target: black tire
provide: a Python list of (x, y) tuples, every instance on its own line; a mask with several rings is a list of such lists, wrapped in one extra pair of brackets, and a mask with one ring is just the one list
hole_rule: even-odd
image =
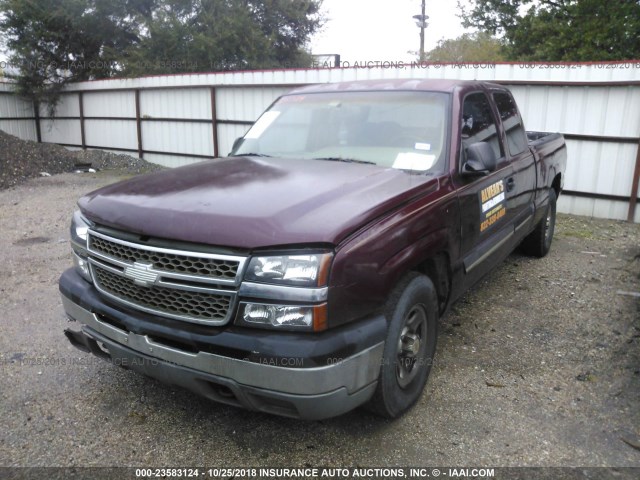
[(388, 418), (397, 418), (414, 405), (420, 397), (431, 369), (436, 348), (438, 313), (435, 288), (428, 277), (416, 273), (406, 276), (392, 294), (387, 305), (387, 317), (389, 324), (377, 388), (373, 396), (366, 407), (375, 413)]
[(549, 190), (549, 200), (545, 214), (533, 231), (521, 242), (521, 249), (525, 254), (543, 258), (550, 250), (555, 228), (556, 214), (556, 203), (557, 199), (555, 190), (553, 188)]

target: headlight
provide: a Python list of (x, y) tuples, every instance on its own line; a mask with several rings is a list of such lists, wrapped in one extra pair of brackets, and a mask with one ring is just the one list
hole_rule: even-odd
[(73, 215), (71, 224), (70, 231), (71, 242), (81, 248), (86, 249), (87, 245), (88, 231), (91, 225), (89, 221), (84, 218), (81, 214), (79, 210), (76, 210)]
[(257, 327), (276, 328), (286, 330), (297, 330), (320, 331), (325, 330), (327, 326), (326, 304), (311, 306), (280, 305), (242, 302), (236, 323)]
[(71, 243), (74, 266), (77, 272), (85, 279), (91, 283), (92, 280), (87, 257), (87, 247), (88, 231), (90, 227), (90, 222), (83, 217), (79, 211), (75, 211), (73, 215), (70, 230)]
[(294, 255), (280, 256), (264, 256), (251, 258), (244, 280), (264, 283), (308, 287), (323, 286), (327, 284), (329, 267), (331, 262), (332, 254), (323, 254)]

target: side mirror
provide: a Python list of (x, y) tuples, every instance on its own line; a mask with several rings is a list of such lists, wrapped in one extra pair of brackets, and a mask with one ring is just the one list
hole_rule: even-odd
[(491, 146), (485, 142), (478, 142), (469, 146), (466, 151), (467, 155), (467, 161), (465, 162), (461, 173), (472, 176), (477, 176), (486, 175), (496, 169), (497, 165), (497, 158)]

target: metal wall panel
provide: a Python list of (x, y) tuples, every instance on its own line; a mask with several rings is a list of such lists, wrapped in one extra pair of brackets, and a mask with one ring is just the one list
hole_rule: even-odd
[(565, 185), (566, 190), (614, 195), (628, 195), (632, 185), (632, 174), (634, 169), (637, 146), (633, 144), (627, 144), (604, 142), (567, 140), (568, 158)]
[(17, 96), (5, 94), (1, 94), (0, 97), (0, 118), (29, 117), (34, 117), (34, 111), (32, 103), (25, 100)]
[(169, 118), (202, 119), (211, 120), (211, 95), (209, 89), (186, 89), (182, 90), (159, 90), (141, 91), (140, 97), (141, 111), (141, 116), (144, 118), (150, 117), (155, 118)]
[(188, 157), (183, 157), (175, 155), (154, 154), (150, 153), (144, 153), (144, 159), (150, 162), (171, 168), (174, 168), (191, 164), (200, 162), (201, 160), (196, 159)]
[[(636, 85), (596, 87), (592, 86), (547, 86), (527, 85), (510, 87), (519, 106), (527, 129), (539, 131), (561, 132), (567, 134), (637, 138), (640, 134), (640, 87)], [(580, 192), (626, 196), (631, 192), (632, 179), (638, 144), (567, 139), (567, 169), (565, 177), (565, 189)], [(579, 198), (569, 199), (565, 196), (557, 207), (560, 212), (616, 219), (627, 219), (628, 202)]]
[[(79, 94), (75, 93), (68, 94), (62, 94), (58, 103), (53, 112), (55, 117), (79, 117), (80, 113), (79, 108)], [(45, 104), (41, 104), (39, 110), (40, 117), (46, 117), (50, 116), (49, 107)]]
[(249, 126), (233, 124), (219, 124), (217, 129), (219, 137), (218, 143), (219, 149), (219, 156), (222, 157), (227, 156), (231, 150), (234, 142), (237, 138), (241, 137), (247, 132), (250, 127)]
[(354, 68), (281, 70), (237, 72), (205, 73), (182, 75), (151, 76), (132, 79), (119, 79), (85, 82), (69, 85), (67, 91), (88, 91), (104, 89), (148, 88), (167, 87), (194, 86), (277, 84), (288, 83), (292, 84), (315, 83), (381, 78), (443, 78), (530, 82), (611, 82), (638, 81), (640, 77), (640, 68), (636, 68), (637, 62), (621, 62), (617, 64), (602, 63), (598, 64), (564, 65), (552, 65), (523, 63), (507, 64), (483, 64), (425, 65), (412, 67), (409, 63), (396, 69), (389, 66), (372, 67), (364, 64)]
[(255, 121), (260, 115), (275, 99), (293, 89), (289, 87), (279, 88), (268, 87), (258, 88), (230, 88), (218, 87), (216, 90), (216, 102), (217, 118), (220, 120), (228, 120)]
[[(600, 218), (605, 218), (619, 220), (626, 220), (628, 212), (628, 202), (585, 198), (565, 195), (561, 195), (558, 204), (558, 212)], [(634, 223), (640, 223), (640, 208), (636, 208)]]
[(138, 146), (136, 125), (135, 121), (125, 120), (85, 120), (85, 136), (87, 145), (98, 147), (126, 148), (136, 150)]
[(550, 131), (587, 135), (638, 137), (640, 133), (640, 86), (606, 87), (579, 87), (533, 86), (510, 86), (514, 96), (529, 130)]
[(135, 93), (131, 91), (118, 92), (118, 91), (85, 93), (83, 97), (84, 115), (87, 117), (125, 117), (136, 118), (135, 99)]
[(43, 142), (54, 143), (72, 144), (79, 145), (81, 144), (80, 124), (79, 120), (64, 120), (60, 119), (52, 120), (44, 119), (40, 121), (41, 131), (41, 137)]
[(181, 153), (186, 153), (213, 156), (213, 130), (211, 124), (203, 123), (168, 122), (163, 121), (159, 122), (142, 122), (142, 140), (144, 150)]
[[(216, 116), (218, 120), (253, 122), (275, 98), (297, 85), (383, 78), (445, 78), (509, 82), (522, 112), (528, 130), (553, 131), (578, 135), (639, 138), (640, 132), (640, 68), (635, 68), (637, 62), (622, 62), (618, 64), (552, 65), (522, 63), (493, 65), (406, 65), (396, 68), (359, 65), (355, 68), (255, 71), (173, 75), (87, 82), (70, 85), (58, 110), (60, 116), (78, 116), (78, 91), (84, 91), (84, 114), (88, 117), (136, 117), (135, 92), (117, 89), (140, 89), (140, 111), (142, 118), (212, 119), (210, 86), (216, 87)], [(625, 196), (629, 195), (637, 147), (635, 143), (569, 139), (568, 143), (568, 165), (565, 182), (566, 189), (581, 192)], [(143, 149), (209, 155), (213, 152), (212, 126), (204, 123), (143, 121), (141, 126)], [(137, 149), (136, 122), (86, 120), (86, 144)], [(579, 214), (626, 219), (627, 202), (563, 196), (559, 203), (559, 210)], [(35, 138), (35, 123), (30, 130), (26, 121), (1, 121), (2, 117), (33, 115), (29, 104), (9, 95), (0, 95), (0, 124), (26, 138)], [(217, 139), (220, 155), (227, 155), (235, 139), (246, 132), (248, 125), (217, 123)], [(79, 123), (57, 121), (55, 131), (47, 133), (43, 127), (43, 140), (79, 144)], [(171, 166), (193, 163), (196, 159), (180, 156), (145, 154), (148, 160)], [(548, 82), (564, 83), (597, 82), (615, 82), (617, 85), (555, 85)], [(11, 91), (11, 84), (0, 81), (0, 91)], [(60, 129), (64, 126), (71, 131), (63, 134)]]
[(0, 130), (24, 140), (28, 140), (37, 141), (37, 137), (34, 120), (4, 120), (0, 117)]
[[(33, 104), (15, 95), (5, 94), (0, 94), (0, 130), (15, 136), (24, 140), (37, 140), (36, 125), (35, 120), (16, 120), (16, 118), (25, 117), (34, 117), (34, 111)], [(10, 85), (4, 83), (0, 83), (0, 91), (10, 92)]]

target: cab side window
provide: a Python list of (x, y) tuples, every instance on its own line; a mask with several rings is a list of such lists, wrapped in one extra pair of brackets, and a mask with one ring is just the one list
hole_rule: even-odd
[(463, 105), (461, 134), (463, 150), (464, 152), (472, 143), (482, 142), (486, 142), (490, 144), (497, 158), (500, 158), (504, 156), (498, 134), (496, 125), (488, 99), (484, 93), (474, 93), (465, 97)]
[(523, 125), (523, 123), (513, 98), (508, 93), (502, 92), (495, 92), (493, 96), (505, 130), (509, 152), (512, 157), (526, 151), (528, 144), (526, 134)]

